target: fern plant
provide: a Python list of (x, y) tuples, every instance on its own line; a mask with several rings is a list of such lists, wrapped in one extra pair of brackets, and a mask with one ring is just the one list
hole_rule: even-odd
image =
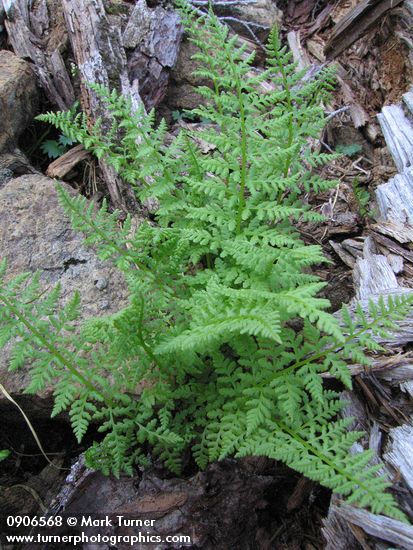
[[(204, 64), (198, 73), (211, 81), (211, 86), (198, 89), (208, 102), (191, 113), (211, 122), (195, 133), (185, 128), (170, 143), (165, 122), (155, 125), (155, 113), (132, 112), (129, 100), (96, 85), (91, 88), (104, 100), (112, 118), (110, 129), (99, 124), (90, 130), (83, 114), (49, 113), (41, 117), (112, 165), (133, 187), (141, 201), (155, 197), (160, 204), (155, 223), (144, 222), (135, 230), (129, 217), (120, 228), (117, 212), (109, 213), (106, 203), (98, 211), (82, 197), (73, 197), (59, 187), (60, 200), (75, 229), (81, 231), (103, 260), (111, 260), (124, 274), (130, 288), (130, 305), (113, 315), (86, 321), (80, 330), (75, 329), (79, 308), (78, 295), (63, 309), (58, 309), (58, 290), (40, 295), (37, 277), (21, 276), (9, 282), (3, 262), (0, 289), (0, 346), (13, 339), (11, 369), (30, 362), (33, 379), (27, 391), (35, 392), (52, 383), (56, 391), (53, 416), (68, 408), (76, 436), (80, 441), (91, 422), (98, 423), (104, 436), (86, 452), (88, 464), (107, 473), (132, 472), (135, 463), (147, 464), (158, 456), (173, 472), (180, 473), (184, 451), (189, 448), (199, 468), (228, 456), (264, 455), (281, 461), (363, 507), (403, 519), (376, 466), (370, 466), (371, 452), (351, 454), (351, 448), (362, 434), (349, 430), (350, 420), (337, 419), (343, 405), (337, 392), (324, 388), (320, 374), (327, 371), (347, 388), (352, 388), (347, 361), (370, 362), (365, 352), (381, 349), (373, 337), (397, 329), (397, 320), (407, 313), (413, 301), (410, 295), (371, 302), (368, 313), (358, 308), (354, 317), (343, 307), (341, 323), (326, 311), (330, 302), (317, 296), (324, 285), (310, 269), (324, 260), (321, 247), (305, 245), (293, 224), (297, 220), (317, 221), (322, 218), (305, 203), (306, 194), (335, 186), (338, 182), (322, 180), (313, 170), (332, 158), (309, 147), (309, 137), (317, 137), (324, 123), (322, 104), (332, 87), (332, 73), (323, 71), (313, 78), (304, 78), (273, 30), (268, 45), (268, 68), (260, 74), (253, 70), (253, 55), (246, 56), (212, 12), (200, 19), (184, 2), (179, 5), (189, 37), (198, 47), (196, 58)], [(199, 139), (212, 145), (205, 155), (198, 146)], [(262, 82), (272, 80), (273, 89), (262, 93)]]
[(7, 450), (0, 450), (0, 461), (4, 460), (9, 456), (10, 452)]

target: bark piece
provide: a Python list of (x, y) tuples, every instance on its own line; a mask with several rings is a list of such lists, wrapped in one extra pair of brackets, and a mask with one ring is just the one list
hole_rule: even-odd
[(303, 48), (300, 39), (300, 33), (296, 31), (290, 31), (287, 35), (288, 42), (290, 51), (292, 52), (294, 61), (298, 64), (298, 70), (307, 69), (311, 64), (310, 60), (307, 53)]
[(49, 165), (46, 171), (46, 175), (52, 178), (63, 178), (67, 174), (80, 162), (91, 158), (91, 154), (84, 149), (83, 145), (80, 144), (74, 147), (65, 153)]
[(385, 252), (388, 261), (393, 271), (396, 275), (404, 271), (404, 262), (402, 257), (396, 254), (390, 253)]
[(376, 243), (386, 248), (389, 252), (400, 256), (413, 263), (413, 251), (410, 251), (404, 248), (389, 238), (373, 231), (372, 230), (371, 234)]
[(378, 222), (369, 226), (377, 233), (388, 236), (396, 240), (400, 243), (404, 244), (413, 242), (413, 227), (408, 224), (403, 225), (398, 223), (384, 222)]
[(337, 62), (338, 70), (337, 75), (337, 79), (340, 85), (343, 96), (344, 103), (350, 107), (350, 114), (355, 128), (359, 128), (365, 126), (369, 122), (370, 118), (368, 114), (362, 105), (358, 102), (350, 84), (346, 81), (347, 73), (343, 67)]
[(337, 511), (339, 515), (349, 522), (356, 525), (360, 526), (364, 531), (373, 536), (391, 543), (396, 544), (407, 550), (413, 550), (413, 527), (394, 519), (379, 515), (372, 514), (371, 512), (343, 504), (339, 507), (333, 507), (333, 510)]
[(333, 249), (340, 258), (346, 265), (352, 269), (355, 266), (356, 260), (354, 256), (345, 250), (343, 246), (339, 243), (329, 240), (329, 244), (331, 245)]
[(361, 300), (369, 298), (372, 295), (379, 295), (385, 291), (393, 290), (399, 287), (396, 277), (389, 263), (384, 255), (376, 254), (376, 249), (373, 241), (371, 237), (367, 237), (364, 246), (364, 257), (357, 260), (353, 274), (356, 290), (356, 297)]
[(336, 510), (336, 506), (330, 505), (328, 516), (324, 521), (322, 530), (326, 543), (325, 550), (343, 550), (358, 549), (358, 545), (357, 540), (349, 526), (349, 524), (345, 521), (343, 519)]

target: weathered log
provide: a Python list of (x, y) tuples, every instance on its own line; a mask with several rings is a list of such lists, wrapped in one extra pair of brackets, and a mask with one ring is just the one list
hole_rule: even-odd
[[(413, 550), (413, 527), (399, 521), (380, 515), (376, 515), (364, 510), (343, 504), (342, 506), (331, 506), (331, 512), (338, 514), (339, 517), (347, 521), (349, 525), (357, 525), (365, 532), (379, 539), (398, 545), (402, 548), (408, 550)], [(333, 537), (336, 531), (331, 532), (324, 529), (324, 533), (328, 541), (326, 550), (335, 550), (343, 548), (341, 539), (342, 534), (345, 530), (340, 531), (340, 537)], [(347, 548), (355, 548), (354, 544), (353, 546), (347, 546)]]
[(402, 174), (397, 174), (387, 182), (379, 186), (376, 190), (376, 197), (380, 213), (380, 219), (384, 221), (410, 227), (413, 225), (413, 169), (405, 170)]
[(39, 0), (34, 8), (29, 11), (30, 0), (6, 0), (0, 0), (3, 4), (6, 17), (5, 24), (9, 39), (17, 56), (30, 60), (35, 73), (49, 100), (61, 110), (69, 109), (75, 100), (75, 94), (60, 51), (64, 46), (64, 38), (57, 44), (47, 38), (50, 28), (49, 12), (46, 0)]
[[(135, 80), (131, 82), (128, 75), (126, 55), (123, 47), (120, 29), (111, 24), (107, 18), (102, 0), (62, 0), (62, 5), (71, 44), (81, 78), (81, 104), (90, 124), (93, 125), (100, 116), (103, 122), (103, 128), (107, 127), (111, 118), (103, 102), (90, 88), (87, 84), (98, 84), (110, 88), (117, 88), (124, 95), (130, 99), (134, 108), (141, 106), (142, 102), (139, 92), (139, 82)], [(124, 184), (113, 168), (101, 159), (99, 165), (114, 206), (122, 210), (136, 209), (136, 201), (129, 187)]]
[(392, 105), (383, 107), (381, 114), (377, 116), (385, 138), (388, 147), (392, 155), (398, 170), (402, 172), (407, 168), (413, 165), (413, 129), (409, 120), (405, 114), (401, 105)]

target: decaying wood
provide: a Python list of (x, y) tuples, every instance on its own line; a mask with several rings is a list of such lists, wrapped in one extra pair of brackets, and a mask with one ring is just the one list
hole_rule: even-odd
[(329, 511), (328, 516), (324, 522), (324, 525), (322, 530), (326, 543), (325, 550), (346, 550), (358, 548), (358, 542), (347, 522), (343, 521), (342, 517), (335, 511), (336, 507), (331, 504)]
[[(389, 443), (384, 458), (390, 464), (399, 472), (410, 489), (413, 493), (413, 425), (403, 425), (389, 431)], [(413, 536), (412, 538), (412, 547), (413, 545)]]
[(395, 274), (386, 257), (382, 254), (378, 254), (373, 239), (368, 236), (364, 243), (363, 258), (358, 258), (354, 268), (353, 274), (356, 290), (356, 297), (360, 300), (366, 299), (373, 295), (378, 295), (389, 290), (395, 289), (399, 286)]
[(370, 225), (370, 228), (377, 233), (388, 236), (402, 244), (413, 243), (413, 227), (407, 223), (403, 225), (399, 223), (383, 222), (378, 222)]
[(129, 79), (139, 81), (139, 91), (147, 109), (151, 109), (160, 103), (166, 93), (170, 69), (174, 67), (176, 63), (183, 32), (183, 28), (178, 15), (175, 11), (167, 10), (159, 6), (152, 9), (148, 8), (145, 0), (138, 0), (132, 11), (122, 37), (124, 47), (127, 51)]
[(395, 162), (397, 169), (401, 172), (413, 164), (413, 135), (411, 123), (405, 114), (401, 105), (390, 105), (383, 108), (381, 113), (377, 117), (383, 132), (386, 142)]
[(350, 114), (355, 128), (359, 128), (365, 126), (369, 122), (370, 118), (364, 107), (357, 100), (353, 91), (352, 88), (347, 81), (347, 72), (340, 63), (334, 63), (337, 68), (337, 80), (340, 85), (343, 96), (344, 103), (349, 105), (350, 109)]
[(413, 225), (413, 171), (408, 169), (392, 178), (387, 182), (379, 186), (376, 191), (376, 197), (380, 212), (380, 216), (383, 221), (390, 221), (399, 225), (404, 225), (408, 224), (409, 227)]
[(5, 515), (22, 514), (33, 515), (45, 513), (47, 506), (50, 501), (50, 497), (57, 491), (61, 483), (61, 472), (62, 460), (58, 459), (53, 462), (54, 465), (48, 465), (37, 475), (31, 476), (25, 483), (21, 483), (9, 486), (0, 486), (0, 514)]
[[(369, 298), (375, 299), (380, 295), (395, 295), (413, 291), (400, 285), (395, 274), (401, 269), (406, 270), (405, 262), (411, 264), (413, 260), (412, 252), (408, 246), (413, 240), (413, 182), (412, 161), (413, 127), (400, 104), (383, 108), (380, 120), (388, 147), (400, 173), (377, 188), (376, 193), (380, 214), (377, 224), (372, 224), (370, 234), (364, 241), (363, 256), (356, 259), (353, 273), (357, 296), (363, 308), (367, 310)], [(340, 503), (335, 496), (325, 522), (323, 532), (327, 542), (326, 550), (336, 550), (356, 544), (377, 550), (383, 550), (382, 540), (406, 549), (413, 550), (413, 527), (391, 519)], [(403, 510), (412, 515), (413, 481), (413, 419), (399, 409), (397, 415), (385, 396), (381, 404), (395, 421), (405, 423), (389, 431), (386, 450), (381, 456), (388, 476), (396, 491)], [(368, 369), (359, 365), (350, 366), (352, 374), (361, 376), (360, 381), (371, 372), (377, 377), (409, 393), (413, 394), (413, 362), (408, 355), (399, 353), (389, 357), (376, 359)], [(413, 314), (409, 314), (407, 318), (400, 322), (400, 327), (391, 338), (377, 338), (386, 347), (399, 349), (413, 341)], [(353, 393), (351, 402), (358, 402), (357, 406), (345, 412), (344, 416), (354, 416), (358, 419), (368, 417), (365, 404)], [(412, 92), (403, 97), (406, 107), (411, 108)], [(366, 423), (363, 428), (372, 435), (372, 427)], [(343, 257), (344, 241), (337, 250)], [(375, 454), (380, 455), (380, 446), (374, 445)], [(372, 448), (372, 437), (365, 446)]]
[[(211, 465), (204, 471), (186, 479), (171, 478), (165, 479), (149, 468), (139, 474), (139, 479), (124, 477), (118, 480), (87, 469), (82, 458), (74, 466), (64, 485), (49, 510), (50, 514), (89, 515), (99, 517), (104, 514), (114, 518), (119, 515), (140, 520), (151, 519), (156, 521), (150, 526), (145, 528), (144, 532), (163, 536), (179, 534), (192, 537), (190, 547), (207, 549), (232, 548), (244, 550), (261, 546), (256, 539), (259, 511), (267, 505), (266, 496), (276, 489), (278, 480), (274, 477), (251, 472), (241, 461), (225, 460)], [(114, 526), (86, 531), (89, 535), (98, 533), (105, 535), (136, 534), (140, 529), (116, 527), (113, 521)], [(183, 548), (182, 543), (159, 544), (158, 548)], [(143, 550), (151, 550), (155, 545), (142, 540), (138, 547)]]
[(352, 269), (353, 268), (354, 268), (356, 262), (356, 258), (343, 247), (341, 243), (336, 242), (332, 240), (329, 240), (329, 243), (333, 249), (340, 258), (346, 265)]
[[(149, 10), (145, 0), (140, 0), (133, 9), (122, 38), (121, 21), (114, 16), (108, 17), (105, 11), (103, 0), (62, 0), (61, 5), (57, 3), (58, 9), (63, 9), (66, 28), (61, 30), (65, 36), (67, 31), (81, 79), (81, 104), (91, 126), (101, 116), (104, 128), (110, 118), (103, 103), (86, 84), (95, 83), (110, 88), (116, 88), (124, 95), (130, 98), (135, 109), (142, 104), (141, 89), (148, 108), (159, 103), (165, 94), (169, 73), (176, 61), (183, 29), (176, 13), (159, 7)], [(39, 0), (34, 7), (29, 0), (12, 0), (4, 3), (8, 36), (16, 54), (32, 61), (34, 69), (49, 100), (61, 110), (69, 109), (75, 100), (72, 84), (61, 55), (63, 44), (56, 40), (56, 31), (52, 39), (48, 36), (50, 32), (50, 14), (47, 0)], [(125, 186), (114, 170), (104, 162), (100, 160), (101, 173), (107, 185), (114, 206), (124, 210), (136, 208), (136, 202), (129, 186)], [(125, 46), (129, 52), (126, 56)]]
[(387, 257), (389, 252), (407, 260), (413, 263), (413, 252), (401, 246), (393, 240), (381, 234), (371, 230), (371, 235), (376, 243), (381, 248), (386, 251), (385, 253)]
[[(134, 110), (142, 106), (141, 87), (145, 94), (148, 108), (160, 102), (165, 92), (169, 70), (175, 63), (182, 33), (182, 28), (177, 15), (161, 8), (149, 9), (145, 0), (140, 0), (132, 11), (131, 16), (122, 38), (120, 26), (110, 22), (106, 14), (102, 0), (63, 0), (62, 4), (70, 40), (81, 78), (81, 103), (91, 125), (101, 118), (104, 130), (108, 125), (111, 118), (103, 102), (86, 84), (99, 84), (109, 88), (117, 88), (125, 96), (130, 98)], [(124, 210), (136, 209), (136, 202), (129, 186), (125, 186), (112, 167), (100, 159), (99, 164), (113, 203), (117, 207)], [(125, 47), (129, 49), (129, 61), (126, 57)]]
[[(362, 528), (367, 533), (382, 540), (398, 545), (402, 548), (408, 550), (413, 550), (413, 527), (399, 521), (384, 516), (376, 515), (364, 510), (344, 504), (340, 506), (333, 506), (331, 511), (336, 513), (350, 524), (356, 525)], [(337, 538), (334, 542), (330, 541), (325, 550), (330, 550), (337, 549)]]
[[(374, 372), (374, 376), (389, 380), (403, 381), (413, 379), (413, 359), (410, 353), (404, 354), (403, 353), (377, 359), (372, 359), (371, 365), (368, 366), (357, 364), (348, 365), (352, 376)], [(326, 379), (333, 378), (335, 377), (328, 372), (324, 372), (321, 376)]]
[(62, 178), (65, 176), (80, 162), (91, 158), (91, 154), (84, 149), (83, 145), (80, 144), (74, 147), (65, 153), (60, 157), (51, 163), (48, 167), (46, 171), (46, 175), (52, 178)]
[(65, 110), (71, 107), (75, 100), (75, 94), (68, 74), (58, 45), (49, 42), (44, 38), (50, 29), (49, 13), (46, 0), (38, 0), (36, 11), (29, 11), (28, 6), (32, 3), (28, 0), (13, 0), (13, 2), (3, 2), (6, 17), (5, 24), (9, 39), (17, 56), (31, 61), (36, 75), (49, 100), (61, 110)]
[(326, 57), (330, 60), (335, 58), (363, 35), (384, 13), (400, 4), (404, 0), (364, 0), (360, 2), (338, 22), (334, 28), (326, 45), (325, 50)]
[[(128, 74), (126, 57), (122, 42), (120, 29), (109, 23), (102, 0), (62, 0), (62, 5), (71, 44), (81, 78), (81, 104), (91, 126), (101, 117), (103, 128), (107, 127), (111, 118), (103, 102), (86, 84), (98, 84), (110, 88), (117, 88), (124, 95), (130, 99), (134, 108), (138, 108), (143, 103), (139, 94), (139, 82), (135, 80), (131, 82)], [(124, 184), (113, 168), (108, 165), (101, 158), (99, 165), (114, 206), (125, 211), (131, 208), (131, 203), (135, 206), (135, 201), (129, 187)]]

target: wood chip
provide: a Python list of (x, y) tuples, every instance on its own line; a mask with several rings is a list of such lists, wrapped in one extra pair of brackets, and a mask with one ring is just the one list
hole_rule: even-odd
[(46, 175), (52, 178), (63, 178), (67, 174), (80, 162), (84, 160), (91, 159), (91, 154), (84, 149), (83, 145), (79, 144), (65, 153), (60, 157), (51, 163), (47, 168)]
[(300, 39), (300, 35), (299, 31), (292, 31), (287, 34), (287, 39), (291, 53), (292, 53), (294, 61), (298, 64), (298, 70), (307, 69), (311, 64), (311, 62), (306, 51), (302, 47)]
[(329, 243), (333, 249), (340, 258), (346, 265), (352, 269), (354, 268), (356, 261), (355, 257), (345, 250), (341, 244), (330, 240)]

